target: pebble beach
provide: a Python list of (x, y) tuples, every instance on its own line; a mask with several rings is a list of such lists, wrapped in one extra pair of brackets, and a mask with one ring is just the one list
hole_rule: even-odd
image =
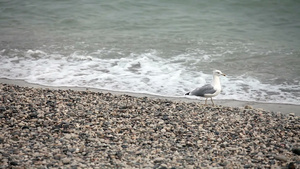
[(137, 97), (124, 94), (117, 95), (106, 92), (64, 90), (30, 87), (21, 87), (16, 85), (0, 84), (0, 168), (300, 168), (300, 124), (299, 117), (294, 114), (284, 114), (246, 106), (241, 108), (235, 107), (203, 105), (197, 102), (186, 102), (144, 97)]

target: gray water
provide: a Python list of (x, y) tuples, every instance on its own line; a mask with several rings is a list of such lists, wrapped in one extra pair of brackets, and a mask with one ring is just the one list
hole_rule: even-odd
[(192, 89), (210, 82), (212, 69), (220, 69), (229, 76), (221, 79), (223, 91), (217, 98), (222, 99), (230, 99), (299, 104), (300, 96), (300, 52), (299, 48), (300, 40), (300, 1), (292, 0), (267, 0), (263, 1), (255, 0), (250, 1), (230, 0), (201, 1), (191, 0), (186, 1), (174, 0), (156, 0), (148, 1), (126, 0), (113, 1), (79, 0), (68, 1), (64, 0), (48, 1), (28, 0), (24, 1), (2, 0), (0, 4), (0, 78), (23, 79), (29, 82), (34, 83), (57, 86), (72, 86), (91, 87), (114, 90), (148, 93), (171, 96), (180, 96)]

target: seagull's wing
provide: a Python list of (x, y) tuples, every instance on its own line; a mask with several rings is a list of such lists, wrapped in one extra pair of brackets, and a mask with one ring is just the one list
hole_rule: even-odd
[(216, 91), (212, 85), (211, 84), (207, 84), (207, 85), (202, 86), (204, 87), (197, 88), (191, 92), (190, 91), (190, 95), (192, 95), (204, 97), (206, 93), (207, 94), (212, 94), (216, 92)]

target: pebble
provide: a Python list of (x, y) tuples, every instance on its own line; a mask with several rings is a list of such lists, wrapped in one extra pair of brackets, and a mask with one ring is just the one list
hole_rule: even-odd
[(72, 160), (71, 158), (66, 158), (62, 159), (63, 164), (70, 164)]
[(253, 107), (249, 105), (247, 105), (243, 108), (248, 109), (253, 109)]
[(295, 163), (292, 162), (288, 164), (287, 168), (290, 169), (296, 169), (296, 167)]
[(300, 155), (300, 148), (294, 148), (293, 147), (292, 152), (298, 155)]
[(288, 158), (283, 155), (275, 155), (274, 158), (281, 161), (288, 161)]
[(113, 95), (109, 93), (101, 93), (88, 91), (57, 90), (23, 87), (4, 84), (0, 84), (0, 155), (2, 168), (16, 168), (20, 167), (27, 168), (277, 168), (299, 168), (299, 137), (300, 133), (299, 128), (300, 124), (298, 116), (292, 114), (288, 115), (270, 112), (261, 109), (257, 110), (248, 105), (243, 108), (238, 108), (221, 106), (209, 107), (196, 103), (177, 102), (168, 100), (143, 97), (142, 98), (125, 95)]
[(155, 164), (156, 163), (160, 163), (164, 161), (164, 158), (160, 157), (158, 157), (153, 160)]

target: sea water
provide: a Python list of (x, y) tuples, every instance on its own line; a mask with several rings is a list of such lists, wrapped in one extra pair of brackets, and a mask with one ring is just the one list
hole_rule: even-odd
[(222, 93), (215, 99), (232, 99), (248, 101), (300, 104), (300, 16), (300, 1), (290, 0), (252, 0), (248, 1), (232, 0), (199, 1), (195, 0), (153, 0), (149, 1), (131, 0), (102, 1), (94, 0), (74, 0), (70, 1), (62, 0), (47, 1), (31, 0), (22, 1), (14, 0), (1, 0), (0, 5), (0, 78), (22, 79), (28, 82), (51, 86), (75, 86), (153, 94), (167, 96), (182, 96), (187, 92), (195, 88), (211, 82), (213, 69), (218, 69), (227, 74), (226, 78), (221, 76)]

